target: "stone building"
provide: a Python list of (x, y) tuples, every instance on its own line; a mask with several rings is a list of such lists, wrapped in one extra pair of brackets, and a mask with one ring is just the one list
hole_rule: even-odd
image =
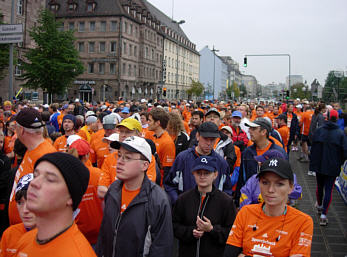
[[(29, 32), (36, 23), (39, 15), (39, 10), (45, 7), (45, 0), (35, 0), (31, 1), (27, 0), (14, 0), (15, 15), (14, 19), (16, 24), (23, 24), (23, 43), (15, 44), (15, 52), (18, 58), (17, 66), (14, 67), (13, 88), (13, 94), (16, 95), (24, 81), (18, 77), (22, 74), (21, 68), (20, 61), (23, 57), (27, 49), (34, 47), (34, 43), (29, 34)], [(2, 0), (0, 6), (0, 11), (1, 15), (0, 18), (3, 23), (10, 24), (11, 20), (11, 0)], [(9, 87), (9, 77), (8, 75), (1, 80), (0, 81), (0, 96), (3, 100), (8, 99)], [(33, 91), (25, 88), (23, 88), (23, 94), (30, 99)]]

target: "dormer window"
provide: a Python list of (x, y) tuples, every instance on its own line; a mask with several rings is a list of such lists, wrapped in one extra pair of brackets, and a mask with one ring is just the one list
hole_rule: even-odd
[(51, 3), (50, 6), (50, 10), (53, 11), (58, 11), (59, 9), (59, 4), (55, 3)]
[(92, 1), (88, 1), (87, 4), (87, 10), (88, 12), (92, 12), (95, 11), (96, 7), (96, 2)]
[(77, 8), (77, 3), (71, 2), (69, 2), (68, 5), (68, 10), (71, 11), (75, 11)]

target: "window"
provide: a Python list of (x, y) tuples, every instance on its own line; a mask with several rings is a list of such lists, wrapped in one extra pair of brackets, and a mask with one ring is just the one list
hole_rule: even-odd
[(137, 68), (135, 64), (134, 67), (133, 73), (135, 73), (132, 75), (136, 76)]
[(145, 52), (145, 58), (148, 58), (149, 56), (149, 52), (148, 47), (146, 47)]
[(79, 22), (79, 26), (78, 31), (80, 32), (84, 32), (85, 30), (85, 22)]
[(104, 74), (105, 72), (105, 63), (99, 63), (99, 74)]
[(133, 33), (133, 26), (131, 23), (129, 26), (129, 35), (132, 35)]
[(96, 7), (96, 3), (94, 2), (89, 2), (91, 3), (87, 3), (87, 11), (90, 12), (94, 11)]
[(74, 22), (69, 22), (69, 30), (74, 30)]
[[(50, 10), (54, 12), (54, 11), (58, 11), (59, 7), (59, 5), (54, 3), (52, 4), (50, 4)], [(23, 10), (22, 11), (23, 13)]]
[(91, 53), (95, 52), (95, 42), (89, 42), (89, 53)]
[(90, 25), (89, 28), (90, 32), (94, 32), (95, 30), (95, 21), (91, 21), (89, 25)]
[(78, 45), (78, 51), (80, 52), (84, 52), (85, 51), (84, 42), (79, 42)]
[(127, 22), (123, 22), (123, 31), (121, 32), (126, 33), (127, 29)]
[(100, 53), (101, 53), (105, 52), (106, 44), (105, 42), (100, 42), (99, 45), (99, 49)]
[(102, 32), (106, 32), (106, 21), (101, 21), (100, 24), (100, 31)]
[(88, 73), (94, 73), (94, 63), (92, 62), (90, 63), (88, 63)]
[(116, 32), (117, 30), (117, 21), (111, 21), (111, 27), (110, 28), (111, 32)]
[(23, 1), (25, 0), (17, 0), (17, 14), (19, 15), (23, 15)]
[(154, 60), (154, 50), (152, 49), (151, 53), (152, 51), (152, 54), (151, 59)]
[(18, 63), (15, 67), (15, 76), (20, 76), (22, 73), (21, 67), (21, 63)]
[(115, 53), (116, 51), (116, 42), (111, 42), (110, 45), (110, 51), (111, 53)]
[(69, 3), (68, 5), (68, 9), (69, 11), (73, 11), (77, 9), (77, 4), (75, 3)]
[(129, 44), (129, 56), (132, 56), (132, 50), (133, 48), (131, 44)]
[(126, 43), (124, 41), (123, 46), (123, 54), (126, 54), (127, 50), (126, 52)]
[(128, 68), (128, 76), (131, 76), (131, 65), (129, 63)]
[(136, 58), (137, 54), (137, 46), (134, 46), (134, 55)]
[(134, 36), (136, 37), (138, 33), (137, 27), (135, 25)]
[(123, 69), (122, 72), (124, 76), (126, 73), (126, 65), (127, 64), (123, 63)]
[(110, 63), (110, 74), (115, 74), (116, 70), (116, 66), (115, 63)]

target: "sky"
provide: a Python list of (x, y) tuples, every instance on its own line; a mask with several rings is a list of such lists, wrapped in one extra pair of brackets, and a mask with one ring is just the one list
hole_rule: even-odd
[(219, 50), (218, 55), (231, 57), (240, 64), (241, 73), (254, 75), (260, 84), (264, 85), (272, 83), (284, 83), (289, 73), (289, 57), (248, 57), (248, 68), (243, 68), (243, 61), (244, 55), (257, 54), (289, 54), (291, 58), (291, 75), (302, 75), (309, 85), (316, 78), (323, 86), (329, 70), (344, 70), (347, 77), (347, 0), (217, 0), (213, 1), (203, 0), (147, 0), (167, 15), (175, 20), (186, 20), (181, 26), (187, 36), (196, 45), (198, 52), (207, 45), (211, 50), (213, 46)]

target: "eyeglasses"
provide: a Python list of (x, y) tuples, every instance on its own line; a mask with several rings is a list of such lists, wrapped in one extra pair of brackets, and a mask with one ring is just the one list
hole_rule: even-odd
[(129, 162), (131, 161), (138, 160), (145, 161), (144, 159), (140, 158), (132, 158), (125, 155), (123, 155), (118, 152), (118, 160), (121, 160), (125, 162)]

